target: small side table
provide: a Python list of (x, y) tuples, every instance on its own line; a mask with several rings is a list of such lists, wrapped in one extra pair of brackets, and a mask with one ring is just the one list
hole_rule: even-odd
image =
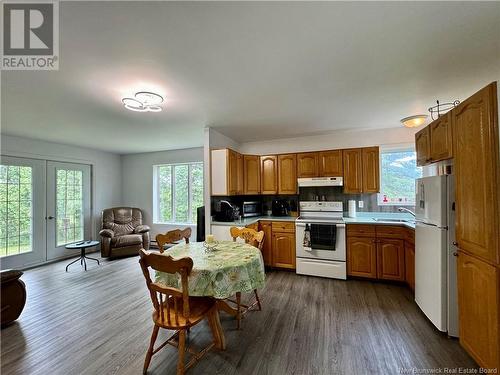
[(86, 256), (85, 251), (88, 248), (97, 246), (99, 243), (99, 241), (94, 241), (90, 240), (88, 241), (83, 241), (70, 244), (66, 245), (65, 248), (68, 249), (74, 249), (74, 250), (78, 249), (81, 251), (80, 256), (80, 257), (70, 263), (66, 266), (66, 272), (68, 271), (68, 267), (79, 260), (80, 260), (81, 265), (84, 265), (85, 272), (87, 270), (86, 259), (88, 259), (96, 261), (98, 265), (100, 264), (98, 259), (93, 258)]

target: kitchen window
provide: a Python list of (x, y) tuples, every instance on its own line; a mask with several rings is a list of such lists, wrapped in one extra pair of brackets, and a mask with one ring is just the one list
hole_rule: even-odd
[(154, 167), (154, 218), (156, 223), (195, 224), (197, 219), (197, 207), (203, 206), (203, 163), (199, 163), (155, 165)]
[(387, 206), (395, 205), (400, 206), (415, 206), (415, 180), (422, 177), (422, 169), (416, 165), (416, 151), (412, 148), (380, 150), (380, 167), (381, 189), (378, 195), (378, 205)]

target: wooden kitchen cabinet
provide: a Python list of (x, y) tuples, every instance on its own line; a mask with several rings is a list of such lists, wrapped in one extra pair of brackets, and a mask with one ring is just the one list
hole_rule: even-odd
[(380, 176), (379, 167), (380, 163), (379, 154), (379, 147), (370, 147), (362, 149), (362, 187), (363, 193), (376, 193), (380, 192)]
[(362, 193), (363, 186), (362, 185), (362, 149), (357, 148), (355, 149), (349, 149), (343, 150), (343, 164), (344, 172), (343, 189), (344, 193), (353, 194), (357, 194)]
[(389, 239), (383, 238), (381, 239), (377, 239), (377, 278), (380, 279), (400, 281), (405, 281), (404, 246), (404, 241), (399, 239)]
[(318, 168), (319, 176), (326, 177), (343, 177), (343, 169), (342, 150), (333, 150), (331, 151), (323, 151), (318, 153)]
[(375, 237), (347, 237), (347, 274), (350, 276), (373, 278), (377, 278), (377, 250)]
[(237, 176), (237, 194), (239, 195), (244, 193), (244, 159), (242, 154), (237, 153), (236, 155), (237, 171), (236, 170)]
[(272, 254), (272, 244), (273, 240), (272, 235), (272, 223), (269, 221), (259, 221), (259, 231), (264, 231), (264, 241), (262, 247), (262, 254), (265, 266), (269, 266), (269, 267), (273, 265)]
[(216, 149), (211, 151), (211, 195), (217, 195), (224, 196), (241, 194), (243, 190), (243, 160), (242, 155), (230, 149)]
[(492, 84), (473, 95), (451, 111), (454, 131), (454, 156), (456, 204), (456, 239), (460, 248), (469, 253), (496, 264), (500, 264), (499, 249), (499, 192), (498, 188), (499, 178), (499, 148), (498, 141), (499, 137), (497, 120), (498, 114), (496, 107), (496, 84)]
[(500, 295), (499, 291), (500, 285), (500, 272), (499, 268), (482, 261), (459, 250), (457, 270), (458, 279), (459, 321), (460, 343), (483, 368), (500, 368)]
[(272, 252), (273, 266), (281, 268), (294, 269), (296, 268), (295, 233), (285, 232), (277, 232), (273, 231), (272, 236), (273, 239), (272, 244)]
[(405, 244), (405, 260), (404, 258), (405, 266), (405, 280), (408, 285), (413, 292), (415, 289), (415, 245), (412, 243), (407, 241)]
[(432, 162), (434, 162), (452, 158), (453, 153), (452, 138), (452, 131), (451, 116), (452, 112), (451, 111), (429, 124), (430, 138), (430, 158)]
[(278, 194), (278, 164), (276, 155), (271, 155), (269, 156), (261, 156), (260, 159), (261, 183), (261, 194)]
[(282, 155), (278, 155), (278, 194), (297, 194), (297, 159), (296, 154), (284, 154)]
[(260, 194), (260, 188), (261, 190), (260, 181), (260, 176), (261, 178), (260, 169), (260, 160), (259, 156), (253, 155), (243, 155), (243, 166), (244, 186), (243, 193), (247, 195), (256, 195)]
[(235, 151), (228, 149), (228, 169), (229, 173), (228, 178), (228, 189), (229, 195), (236, 195), (239, 193), (238, 188), (239, 188), (238, 184), (239, 182), (238, 165), (237, 154)]
[(430, 152), (430, 127), (426, 127), (421, 130), (415, 134), (415, 143), (417, 158), (417, 165), (420, 166), (426, 165), (430, 161), (431, 157)]
[(315, 177), (319, 176), (318, 165), (318, 152), (309, 152), (305, 153), (297, 153), (297, 177), (302, 178)]

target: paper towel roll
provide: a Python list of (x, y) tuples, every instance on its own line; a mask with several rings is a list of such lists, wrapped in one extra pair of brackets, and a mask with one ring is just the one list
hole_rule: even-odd
[(352, 218), (355, 218), (356, 216), (356, 201), (354, 200), (349, 200), (348, 203), (348, 216)]

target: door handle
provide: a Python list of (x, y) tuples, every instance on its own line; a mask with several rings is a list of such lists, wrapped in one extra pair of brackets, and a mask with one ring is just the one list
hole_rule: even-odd
[(45, 218), (51, 220), (55, 218), (56, 217), (50, 216), (49, 216)]

